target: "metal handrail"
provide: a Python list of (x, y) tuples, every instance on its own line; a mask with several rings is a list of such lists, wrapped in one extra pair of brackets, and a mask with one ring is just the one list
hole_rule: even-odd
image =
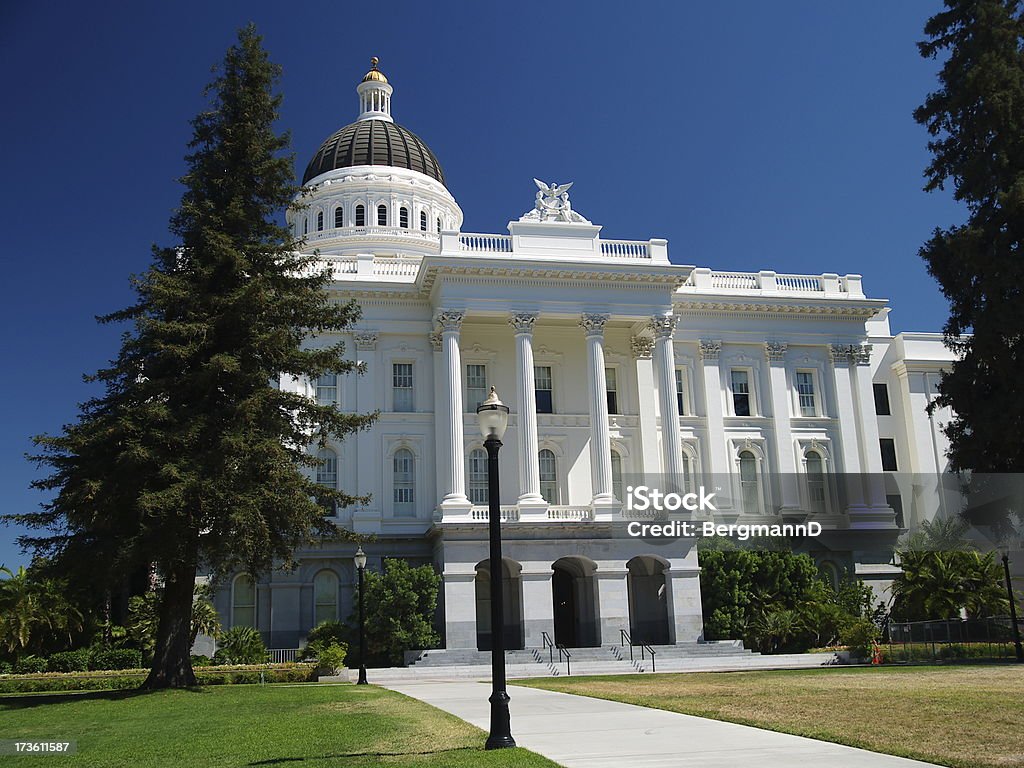
[(651, 645), (644, 643), (633, 643), (629, 634), (624, 629), (620, 629), (620, 642), (624, 645), (628, 645), (630, 652), (630, 660), (632, 663), (634, 659), (633, 652), (634, 645), (641, 647), (642, 660), (645, 660), (647, 652), (651, 655), (651, 671), (655, 673), (655, 659), (656, 653)]
[(571, 668), (570, 664), (571, 654), (564, 645), (559, 644), (557, 647), (559, 651), (559, 661), (562, 662), (564, 653), (566, 668), (566, 672), (567, 676), (571, 676)]
[(549, 650), (549, 663), (553, 663), (553, 650), (556, 646), (549, 636), (546, 631), (542, 631), (542, 650), (545, 648)]

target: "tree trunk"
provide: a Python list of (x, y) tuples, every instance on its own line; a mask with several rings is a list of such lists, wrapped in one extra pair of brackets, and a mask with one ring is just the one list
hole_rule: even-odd
[(142, 687), (147, 689), (195, 687), (196, 680), (191, 661), (191, 619), (197, 564), (196, 546), (192, 545), (183, 559), (173, 564), (167, 573), (161, 605), (155, 650), (150, 673)]

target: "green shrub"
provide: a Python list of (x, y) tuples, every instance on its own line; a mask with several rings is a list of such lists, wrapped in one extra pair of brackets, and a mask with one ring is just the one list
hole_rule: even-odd
[(12, 666), (9, 662), (5, 661), (0, 661), (0, 675), (10, 674), (12, 670)]
[(32, 655), (19, 658), (14, 665), (14, 672), (17, 674), (29, 674), (45, 672), (47, 668), (47, 662), (44, 658)]
[(113, 670), (138, 669), (143, 667), (142, 652), (136, 649), (118, 648), (99, 648), (92, 651), (89, 663), (89, 670)]
[(255, 664), (267, 662), (270, 657), (259, 633), (252, 627), (234, 627), (223, 634), (220, 641), (221, 647), (214, 656), (215, 661), (220, 655), (221, 663), (246, 664)]
[[(27, 676), (10, 676), (0, 679), (0, 693), (54, 692), (88, 690), (118, 690), (138, 688), (146, 678), (146, 672), (76, 672), (72, 673), (49, 673)], [(196, 675), (199, 686), (213, 685), (266, 683), (286, 683), (314, 681), (314, 666), (310, 664), (289, 664), (265, 667), (218, 670), (204, 669), (197, 671)]]
[(335, 671), (343, 668), (347, 653), (347, 644), (332, 643), (319, 651), (318, 660), (318, 667), (321, 669)]
[(307, 638), (307, 644), (299, 657), (304, 660), (310, 660), (317, 659), (321, 651), (333, 644), (347, 647), (350, 631), (345, 623), (334, 621), (324, 621), (311, 630)]
[(867, 659), (871, 657), (873, 644), (879, 637), (879, 630), (872, 622), (866, 619), (854, 619), (846, 624), (840, 631), (840, 643), (846, 645), (852, 657), (856, 658)]
[(89, 665), (90, 653), (88, 649), (81, 649), (77, 650), (59, 652), (50, 655), (47, 660), (47, 671), (52, 672), (69, 672), (84, 671), (88, 670)]
[(206, 655), (192, 655), (191, 658), (193, 667), (208, 667), (213, 663), (212, 659)]

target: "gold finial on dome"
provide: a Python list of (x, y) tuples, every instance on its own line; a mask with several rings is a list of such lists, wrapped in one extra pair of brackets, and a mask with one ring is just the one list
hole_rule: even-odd
[(379, 81), (384, 83), (388, 83), (386, 76), (378, 70), (378, 65), (379, 61), (378, 57), (374, 56), (371, 59), (371, 69), (366, 74), (362, 80), (362, 82), (375, 81)]

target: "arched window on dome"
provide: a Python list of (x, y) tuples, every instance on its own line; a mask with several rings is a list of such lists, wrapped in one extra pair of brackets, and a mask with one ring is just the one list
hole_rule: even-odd
[(334, 622), (338, 620), (338, 609), (339, 581), (338, 576), (331, 570), (321, 570), (314, 576), (314, 627), (324, 622)]
[(355, 227), (365, 227), (365, 208), (362, 204), (358, 204), (355, 209)]
[(399, 226), (402, 228), (409, 228), (409, 213), (408, 208), (401, 206), (399, 214)]
[(317, 213), (317, 226), (316, 224), (317, 231), (322, 231), (324, 228), (324, 216), (322, 211)]
[(421, 211), (420, 216), (420, 230), (426, 233), (428, 226), (427, 215), (425, 211)]
[(339, 228), (343, 227), (344, 218), (343, 215), (343, 209), (340, 205), (334, 210), (334, 227)]
[(383, 204), (377, 205), (377, 226), (387, 226), (388, 224), (387, 206)]
[(442, 230), (442, 224), (441, 219), (442, 218), (438, 217), (436, 223), (436, 229), (438, 234), (440, 234)]

